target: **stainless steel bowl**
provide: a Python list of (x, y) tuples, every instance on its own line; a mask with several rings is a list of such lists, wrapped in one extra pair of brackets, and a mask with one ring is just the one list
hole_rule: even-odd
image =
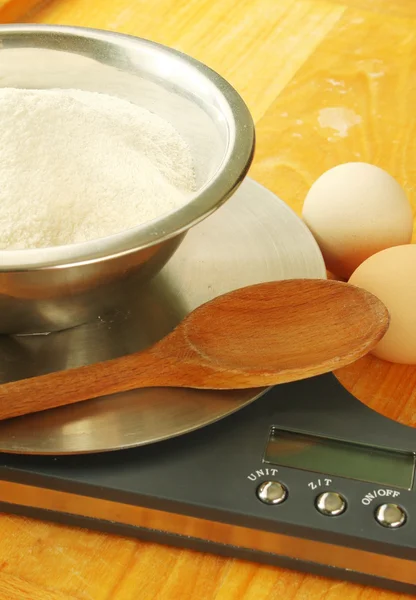
[(115, 307), (134, 279), (139, 287), (141, 281), (154, 275), (167, 261), (180, 243), (187, 230), (209, 215), (231, 196), (243, 179), (251, 163), (254, 147), (254, 127), (249, 111), (240, 96), (223, 78), (201, 63), (179, 52), (146, 40), (105, 31), (71, 27), (27, 25), (2, 25), (0, 29), (0, 87), (38, 88), (75, 88), (106, 93), (120, 97), (153, 111), (170, 122), (189, 144), (194, 158), (198, 189), (194, 198), (183, 207), (159, 219), (112, 236), (84, 243), (43, 249), (0, 251), (0, 333), (41, 333), (68, 328), (88, 321)]

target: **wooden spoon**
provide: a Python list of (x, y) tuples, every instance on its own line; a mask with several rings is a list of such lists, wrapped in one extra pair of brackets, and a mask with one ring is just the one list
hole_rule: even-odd
[(256, 388), (302, 379), (331, 371), (351, 363), (369, 352), (382, 337), (388, 328), (389, 316), (386, 308), (379, 300), (366, 291), (337, 281), (308, 280), (287, 280), (250, 286), (219, 297), (197, 308), (170, 334), (148, 350), (108, 361), (0, 385), (0, 419), (9, 418), (136, 388), (161, 386), (218, 389)]

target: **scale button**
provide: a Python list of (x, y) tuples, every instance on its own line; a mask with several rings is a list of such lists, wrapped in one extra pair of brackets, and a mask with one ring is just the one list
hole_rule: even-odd
[(288, 493), (287, 489), (284, 485), (277, 481), (264, 481), (257, 489), (257, 495), (260, 500), (265, 504), (274, 505), (282, 503), (287, 497)]
[(329, 516), (337, 516), (341, 514), (345, 511), (347, 505), (345, 500), (342, 495), (336, 492), (325, 492), (316, 497), (316, 507), (319, 512), (324, 515)]
[(378, 507), (375, 512), (375, 517), (378, 523), (383, 526), (389, 528), (399, 528), (405, 523), (406, 519), (406, 514), (404, 510), (398, 505), (389, 503), (390, 504), (383, 504)]

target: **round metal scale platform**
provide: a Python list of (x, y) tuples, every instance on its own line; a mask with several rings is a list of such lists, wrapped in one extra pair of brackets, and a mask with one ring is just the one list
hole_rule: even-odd
[[(219, 295), (240, 287), (266, 281), (293, 278), (326, 278), (326, 271), (320, 251), (309, 230), (290, 208), (269, 191), (247, 178), (233, 197), (215, 213), (190, 231), (174, 256), (159, 274), (145, 287), (132, 285), (126, 303), (114, 313), (100, 317), (95, 321), (73, 329), (47, 335), (4, 337), (0, 340), (0, 382), (10, 381), (105, 360), (143, 349), (166, 335), (194, 308)], [(0, 452), (31, 454), (67, 454), (101, 452), (144, 445), (189, 432), (225, 417), (256, 399), (265, 390), (229, 391), (225, 392), (176, 389), (145, 389), (117, 394), (0, 423)]]

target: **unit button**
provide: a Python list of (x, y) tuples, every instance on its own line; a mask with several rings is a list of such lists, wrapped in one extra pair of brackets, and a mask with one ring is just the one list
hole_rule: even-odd
[(378, 523), (383, 526), (389, 528), (399, 528), (405, 523), (406, 519), (406, 514), (404, 510), (399, 506), (395, 504), (387, 503), (389, 504), (383, 504), (378, 507), (375, 512), (375, 517)]
[(274, 505), (282, 503), (286, 499), (288, 494), (287, 489), (284, 485), (279, 482), (275, 481), (264, 481), (257, 489), (257, 495), (260, 500), (265, 504)]
[(339, 493), (335, 492), (324, 492), (317, 497), (315, 504), (318, 511), (322, 514), (328, 516), (337, 516), (341, 514), (345, 511), (346, 507), (346, 500)]

